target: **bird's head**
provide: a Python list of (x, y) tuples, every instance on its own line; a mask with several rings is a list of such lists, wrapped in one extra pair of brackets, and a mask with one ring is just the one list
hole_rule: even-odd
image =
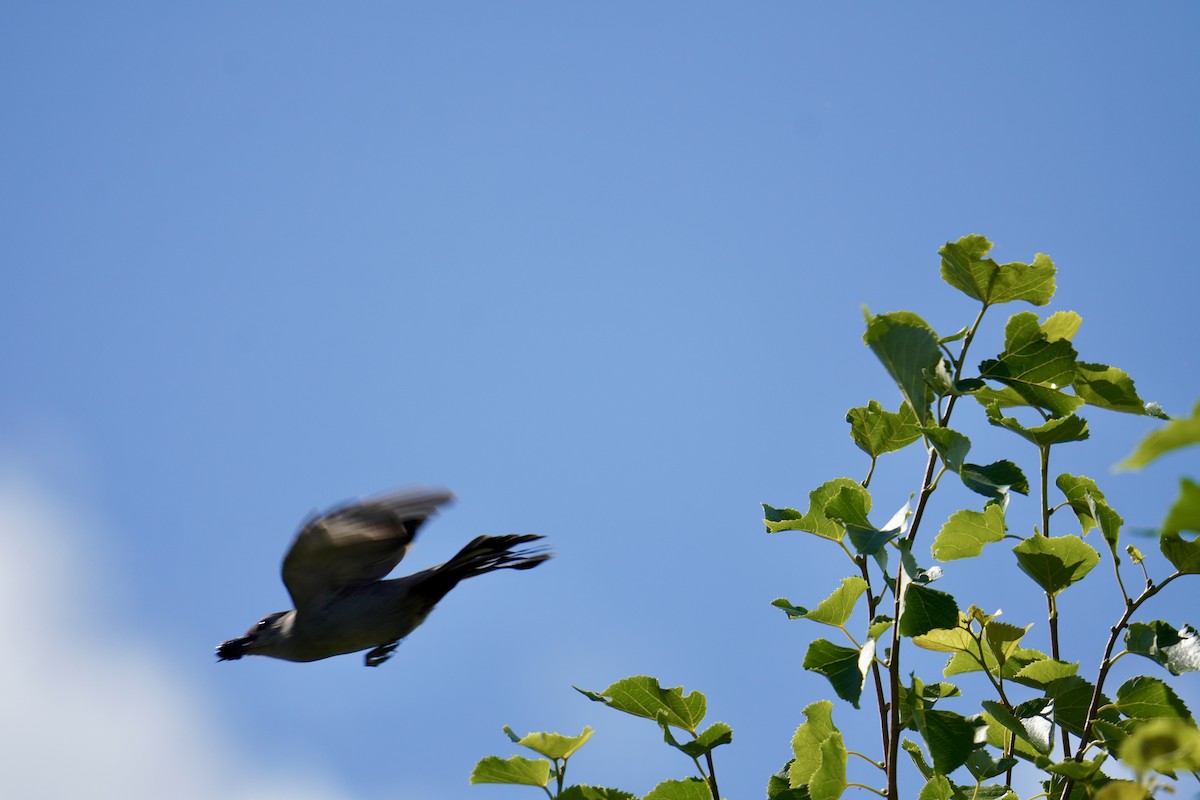
[(260, 620), (242, 636), (221, 643), (215, 650), (219, 661), (239, 659), (246, 655), (269, 655), (290, 633), (294, 611), (272, 613)]

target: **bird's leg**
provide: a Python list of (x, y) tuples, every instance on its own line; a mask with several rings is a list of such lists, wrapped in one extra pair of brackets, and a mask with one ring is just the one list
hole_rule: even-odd
[(390, 658), (399, 645), (399, 641), (395, 641), (384, 645), (379, 646), (366, 653), (364, 661), (366, 667), (375, 667), (381, 665)]

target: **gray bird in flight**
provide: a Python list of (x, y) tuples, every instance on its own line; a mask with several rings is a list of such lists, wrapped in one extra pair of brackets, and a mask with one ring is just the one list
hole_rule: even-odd
[(383, 580), (405, 556), (419, 528), (438, 508), (454, 499), (449, 490), (417, 488), (341, 505), (304, 522), (282, 563), (282, 578), (296, 609), (274, 613), (261, 619), (242, 636), (221, 643), (215, 650), (220, 661), (239, 659), (246, 655), (262, 655), (302, 663), (369, 649), (365, 656), (365, 666), (377, 666), (388, 660), (400, 641), (423, 622), (438, 601), (462, 580), (501, 569), (528, 570), (552, 557), (544, 548), (519, 549), (544, 538), (537, 535), (478, 536), (447, 562), (405, 577)]

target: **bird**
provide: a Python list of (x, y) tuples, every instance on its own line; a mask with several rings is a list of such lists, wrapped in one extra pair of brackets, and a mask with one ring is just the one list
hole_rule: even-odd
[(447, 488), (406, 488), (376, 497), (352, 501), (311, 516), (301, 526), (282, 562), (282, 578), (295, 608), (266, 615), (241, 636), (223, 642), (216, 647), (217, 661), (233, 661), (252, 654), (296, 662), (309, 662), (365, 650), (364, 665), (375, 668), (388, 660), (404, 638), (423, 623), (436, 604), (462, 580), (502, 569), (529, 570), (545, 562), (554, 555), (539, 543), (545, 538), (535, 534), (483, 535), (472, 540), (447, 562), (404, 577), (383, 580), (407, 554), (419, 529), (438, 509), (455, 499)]

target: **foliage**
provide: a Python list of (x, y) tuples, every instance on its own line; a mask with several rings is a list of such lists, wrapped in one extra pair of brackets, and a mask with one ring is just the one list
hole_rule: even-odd
[[(977, 304), (973, 323), (945, 337), (909, 310), (867, 316), (864, 340), (898, 389), (901, 403), (894, 412), (875, 399), (846, 413), (852, 440), (870, 459), (864, 480), (837, 477), (810, 491), (806, 511), (763, 505), (768, 533), (806, 533), (844, 553), (853, 571), (812, 608), (781, 598), (773, 602), (789, 619), (817, 623), (843, 644), (817, 637), (807, 647), (802, 666), (828, 679), (833, 695), (856, 709), (868, 701), (879, 718), (879, 761), (848, 749), (829, 699), (810, 703), (792, 740), (790, 760), (767, 781), (767, 800), (836, 800), (852, 788), (899, 800), (902, 785), (920, 785), (918, 800), (1015, 800), (1013, 769), (1022, 763), (1042, 774), (1043, 799), (1141, 800), (1184, 772), (1200, 773), (1200, 727), (1167, 678), (1200, 670), (1200, 633), (1185, 620), (1134, 619), (1147, 601), (1184, 576), (1200, 572), (1200, 487), (1186, 479), (1157, 536), (1164, 565), (1119, 540), (1123, 521), (1092, 477), (1050, 473), (1050, 453), (1092, 435), (1082, 411), (1090, 408), (1169, 419), (1156, 404), (1143, 402), (1126, 371), (1081, 358), (1074, 342), (1083, 318), (1071, 311), (1045, 317), (1023, 310), (1008, 317), (1001, 351), (971, 369), (967, 357), (987, 311), (1006, 302), (1046, 306), (1055, 292), (1056, 269), (1046, 255), (1003, 265), (988, 257), (992, 244), (981, 236), (968, 236), (941, 247), (941, 276)], [(580, 691), (589, 699), (657, 723), (667, 744), (693, 761), (696, 778), (660, 783), (644, 800), (720, 800), (712, 752), (733, 739), (730, 727), (720, 722), (701, 728), (707, 701), (701, 693), (661, 687), (655, 678), (640, 676), (620, 680), (601, 692)], [(944, 572), (923, 554), (945, 563), (984, 556), (1004, 561), (1005, 539), (1016, 569), (1030, 579), (1022, 586), (1045, 596), (1046, 635), (1035, 634), (1035, 620), (1014, 624), (931, 586)], [(634, 798), (619, 790), (563, 784), (568, 759), (591, 735), (590, 727), (577, 737), (535, 734), (512, 740), (544, 758), (483, 759), (471, 781), (539, 785), (550, 798)], [(1102, 580), (1104, 561), (1122, 610), (1095, 662), (1061, 653), (1059, 596), (1084, 580)], [(972, 442), (952, 421), (960, 399), (979, 410), (984, 423), (1012, 434), (1038, 457), (1036, 525), (1020, 525), (1009, 507), (1014, 494), (1030, 495), (1031, 482), (1013, 460), (970, 463)], [(873, 524), (870, 487), (879, 457), (919, 444), (925, 450), (919, 490), (888, 522)], [(1156, 429), (1120, 466), (1139, 470), (1167, 452), (1200, 442), (1200, 403), (1190, 416)], [(930, 539), (924, 519), (931, 498), (948, 472), (979, 498), (978, 505), (950, 513)], [(946, 657), (939, 679), (932, 683), (901, 666), (913, 647)], [(1155, 674), (1133, 676), (1114, 689), (1107, 683), (1114, 661), (1133, 654), (1155, 663)], [(986, 690), (971, 698), (950, 678), (972, 673)], [(852, 778), (861, 769), (880, 783), (873, 787)], [(1129, 781), (1110, 769), (1119, 760)]]

